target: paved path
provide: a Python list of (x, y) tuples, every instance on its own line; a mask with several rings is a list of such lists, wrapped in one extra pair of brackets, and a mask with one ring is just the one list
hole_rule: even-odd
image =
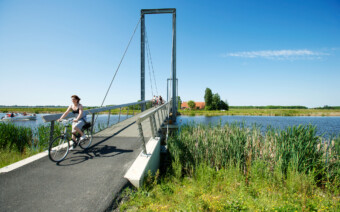
[[(138, 138), (138, 133), (137, 126), (134, 122), (140, 114), (105, 130), (95, 135), (91, 146), (88, 150), (83, 150), (78, 147), (70, 152), (65, 160), (57, 164), (53, 163), (46, 157), (7, 173), (0, 174), (0, 211), (104, 211), (111, 205), (113, 200), (119, 192), (128, 182), (123, 176), (141, 151), (141, 144)], [(150, 123), (146, 120), (143, 124), (143, 130), (147, 141), (150, 136)]]

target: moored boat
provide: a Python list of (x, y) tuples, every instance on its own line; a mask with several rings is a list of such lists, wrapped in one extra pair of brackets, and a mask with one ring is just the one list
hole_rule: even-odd
[(23, 113), (26, 115), (20, 114), (16, 115), (12, 114), (8, 114), (0, 119), (2, 121), (30, 121), (35, 120), (37, 119), (36, 114), (29, 114)]

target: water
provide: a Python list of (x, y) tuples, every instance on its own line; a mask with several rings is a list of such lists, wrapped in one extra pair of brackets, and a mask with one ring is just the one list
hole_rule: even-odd
[(332, 135), (340, 135), (340, 117), (305, 117), (299, 116), (295, 117), (289, 116), (290, 117), (280, 116), (178, 116), (177, 121), (180, 125), (193, 122), (197, 123), (208, 124), (217, 124), (221, 122), (222, 124), (236, 122), (244, 122), (246, 126), (250, 127), (254, 124), (261, 126), (261, 131), (265, 132), (268, 126), (271, 126), (275, 128), (285, 129), (289, 126), (298, 125), (306, 125), (311, 124), (317, 126), (317, 135), (322, 135), (323, 133), (326, 138)]
[[(312, 117), (296, 116), (298, 117), (291, 116), (287, 117), (281, 116), (178, 116), (177, 121), (180, 125), (193, 122), (197, 123), (210, 124), (218, 124), (220, 121), (222, 124), (236, 122), (244, 122), (246, 126), (250, 127), (255, 123), (261, 127), (261, 131), (265, 132), (268, 126), (271, 126), (275, 128), (285, 129), (286, 127), (300, 124), (305, 125), (311, 124), (317, 126), (317, 134), (320, 135), (325, 134), (325, 138), (332, 135), (340, 135), (340, 117)], [(33, 129), (40, 125), (46, 125), (50, 124), (42, 121), (42, 116), (47, 114), (37, 114), (37, 121), (17, 121), (13, 122), (15, 125), (29, 127)], [(95, 126), (95, 132), (98, 128), (98, 124), (103, 127), (106, 127), (108, 115), (107, 114), (103, 114), (98, 116)], [(110, 125), (117, 123), (120, 115), (110, 115)], [(126, 114), (122, 114), (120, 120), (121, 122), (132, 115), (126, 116)], [(91, 115), (87, 115), (87, 121), (91, 121)], [(0, 118), (6, 114), (0, 113)]]
[[(43, 121), (42, 116), (47, 115), (49, 114), (37, 114), (37, 120), (31, 121), (15, 121), (11, 122), (13, 123), (17, 126), (31, 127), (29, 128), (34, 129), (37, 127), (41, 125), (49, 125), (49, 122), (47, 123)], [(104, 127), (108, 126), (107, 125), (108, 115), (106, 114), (100, 114), (102, 115), (98, 115), (95, 126), (95, 130), (96, 132), (99, 128), (98, 125)], [(110, 115), (110, 125), (112, 125), (118, 122), (119, 118), (119, 115)], [(122, 121), (128, 118), (132, 117), (132, 115), (127, 116), (126, 114), (121, 114), (120, 119), (120, 121)], [(90, 122), (92, 118), (92, 115), (88, 115), (86, 120)], [(5, 113), (0, 113), (0, 118), (6, 115)]]

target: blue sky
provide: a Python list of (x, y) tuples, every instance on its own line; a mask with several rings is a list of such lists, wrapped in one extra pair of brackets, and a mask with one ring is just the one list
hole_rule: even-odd
[[(340, 1), (301, 1), (297, 0), (221, 1), (141, 1), (137, 0), (95, 1), (76, 0), (70, 1), (48, 1), (0, 0), (0, 105), (70, 105), (70, 95), (79, 94), (84, 105), (100, 105), (111, 79), (140, 16), (140, 9), (161, 8), (177, 8), (177, 74), (179, 81), (179, 94), (183, 100), (204, 101), (204, 91), (207, 86), (228, 101), (230, 105), (304, 105), (310, 107), (329, 105), (340, 105)], [(171, 15), (147, 15), (146, 24), (159, 95), (166, 96), (166, 79), (170, 76), (171, 60)], [(140, 29), (139, 27), (114, 82), (105, 104), (116, 104), (136, 101), (140, 96)], [(148, 67), (146, 67), (146, 97), (152, 97)]]

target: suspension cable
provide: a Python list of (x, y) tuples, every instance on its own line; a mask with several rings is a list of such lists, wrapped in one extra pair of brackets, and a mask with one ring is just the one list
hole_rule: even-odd
[(114, 75), (108, 88), (104, 98), (102, 102), (101, 107), (102, 107), (105, 101), (109, 91), (115, 78), (118, 71), (126, 54), (127, 51), (134, 36), (139, 24), (140, 24), (141, 20), (141, 18), (140, 18), (135, 28), (133, 33), (125, 50), (123, 55), (117, 68)]
[(147, 52), (149, 52), (150, 59), (151, 63), (151, 66), (153, 74), (154, 82), (155, 84), (156, 94), (159, 95), (156, 82), (154, 69), (152, 59), (151, 52), (148, 39), (146, 28), (145, 27), (145, 32), (146, 42)]
[(150, 66), (150, 60), (149, 56), (150, 58), (149, 53), (150, 52), (146, 51), (147, 55), (148, 68), (150, 81), (151, 91), (153, 97), (154, 95), (152, 81), (151, 73)]
[[(110, 90), (110, 89), (115, 78), (122, 63), (124, 59), (128, 49), (134, 36), (137, 29), (141, 21), (141, 18), (140, 18), (137, 23), (133, 32), (128, 43), (127, 47), (126, 47), (121, 59), (117, 68), (113, 77), (107, 90), (103, 100), (100, 107), (102, 107)], [(93, 124), (92, 122), (93, 127), (97, 119), (99, 114), (98, 114), (95, 119)]]

